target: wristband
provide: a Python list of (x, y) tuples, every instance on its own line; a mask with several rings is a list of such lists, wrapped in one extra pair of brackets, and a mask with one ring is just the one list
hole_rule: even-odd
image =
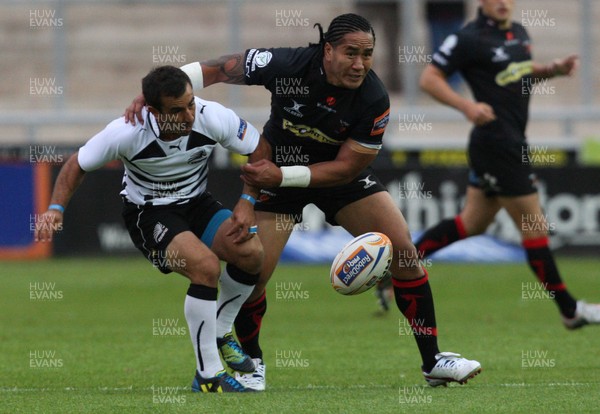
[(187, 74), (190, 79), (192, 83), (192, 87), (196, 90), (201, 89), (204, 87), (202, 67), (199, 62), (194, 62), (185, 65), (179, 68)]
[(281, 167), (282, 176), (282, 180), (279, 187), (308, 187), (310, 183), (311, 177), (311, 172), (308, 166), (289, 166), (287, 167)]
[(240, 197), (240, 198), (248, 201), (253, 205), (255, 205), (256, 201), (257, 200), (253, 197), (247, 194), (242, 194)]
[(62, 205), (56, 204), (51, 204), (50, 206), (49, 204), (48, 210), (56, 210), (62, 213), (64, 213), (65, 209)]

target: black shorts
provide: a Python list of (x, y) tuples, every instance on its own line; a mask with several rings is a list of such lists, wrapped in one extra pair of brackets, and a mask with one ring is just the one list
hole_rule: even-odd
[(536, 183), (537, 179), (532, 170), (527, 153), (527, 143), (513, 140), (489, 137), (481, 137), (470, 140), (468, 151), (470, 169), (469, 174), (469, 184), (484, 191), (485, 195), (489, 197), (496, 196), (519, 196), (531, 194), (537, 192)]
[(222, 204), (213, 198), (210, 193), (203, 193), (202, 195), (185, 204), (166, 206), (139, 206), (125, 201), (122, 215), (131, 238), (134, 244), (148, 260), (163, 273), (171, 273), (170, 266), (182, 263), (182, 258), (171, 257), (166, 253), (166, 248), (176, 235), (185, 231), (192, 231), (206, 246), (211, 247), (216, 232), (222, 223), (232, 215), (231, 211), (224, 208)]
[(262, 190), (258, 200), (255, 206), (255, 210), (283, 214), (291, 214), (296, 223), (302, 222), (302, 211), (305, 206), (312, 203), (325, 213), (326, 221), (333, 225), (338, 225), (334, 218), (337, 212), (346, 205), (386, 189), (371, 169), (367, 168), (350, 183), (334, 187), (312, 188), (275, 188)]

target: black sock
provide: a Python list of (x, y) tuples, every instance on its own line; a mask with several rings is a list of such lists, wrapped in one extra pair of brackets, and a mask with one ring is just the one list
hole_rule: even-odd
[(422, 369), (426, 372), (430, 372), (437, 362), (435, 356), (439, 351), (437, 343), (437, 331), (432, 293), (428, 280), (427, 271), (424, 276), (418, 279), (401, 281), (394, 278), (392, 280), (394, 286), (394, 290), (396, 303), (402, 314), (406, 317), (411, 328), (421, 355), (423, 363)]
[(254, 358), (264, 358), (259, 343), (259, 336), (262, 320), (267, 308), (266, 291), (260, 298), (253, 302), (243, 304), (234, 322), (237, 337), (245, 353)]
[(419, 239), (415, 244), (420, 257), (425, 257), (456, 241), (466, 238), (467, 236), (465, 229), (460, 216), (456, 216), (455, 218), (443, 220), (435, 226), (427, 230)]
[(529, 265), (541, 283), (547, 291), (551, 293), (562, 314), (568, 318), (574, 318), (576, 307), (576, 301), (568, 292), (561, 278), (552, 254), (549, 248), (549, 242), (548, 237), (540, 237), (542, 238), (523, 240), (523, 246), (525, 249)]

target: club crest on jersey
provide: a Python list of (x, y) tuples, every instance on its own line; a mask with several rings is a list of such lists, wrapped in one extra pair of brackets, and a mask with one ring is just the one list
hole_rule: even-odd
[(295, 101), (292, 98), (293, 106), (284, 107), (283, 109), (287, 112), (297, 117), (301, 118), (304, 116), (300, 111), (301, 108), (307, 106), (304, 104), (300, 104)]
[(165, 235), (168, 231), (168, 229), (166, 226), (159, 222), (157, 222), (154, 228), (153, 235), (155, 242), (158, 243), (163, 239)]
[(262, 51), (262, 52), (257, 49), (251, 49), (248, 53), (246, 58), (245, 67), (245, 75), (248, 76), (258, 67), (259, 68), (265, 67), (270, 61), (272, 58), (272, 53), (268, 51)]
[(196, 164), (201, 162), (207, 158), (208, 157), (208, 153), (207, 152), (204, 148), (200, 148), (199, 150), (195, 152), (188, 158), (187, 163), (190, 164)]

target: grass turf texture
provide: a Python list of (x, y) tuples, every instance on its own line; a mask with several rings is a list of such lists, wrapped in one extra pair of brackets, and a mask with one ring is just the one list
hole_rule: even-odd
[[(340, 296), (329, 286), (327, 266), (279, 266), (268, 291), (269, 307), (261, 337), (267, 365), (268, 388), (265, 393), (246, 395), (193, 394), (189, 391), (194, 371), (193, 354), (182, 309), (187, 282), (180, 276), (162, 275), (142, 259), (118, 258), (112, 259), (74, 259), (27, 263), (2, 263), (0, 382), (0, 412), (22, 413), (128, 412), (358, 413), (425, 412), (592, 412), (598, 409), (600, 390), (600, 327), (586, 327), (573, 333), (566, 330), (560, 322), (554, 303), (535, 292), (535, 282), (526, 265), (473, 265), (433, 263), (429, 270), (435, 298), (441, 349), (460, 353), (481, 362), (484, 372), (467, 384), (433, 389), (426, 386), (420, 371), (420, 360), (413, 338), (406, 334), (406, 325), (395, 305), (388, 314), (375, 316), (377, 308), (372, 290), (355, 297)], [(573, 293), (593, 301), (600, 301), (599, 261), (562, 259), (558, 263)]]

